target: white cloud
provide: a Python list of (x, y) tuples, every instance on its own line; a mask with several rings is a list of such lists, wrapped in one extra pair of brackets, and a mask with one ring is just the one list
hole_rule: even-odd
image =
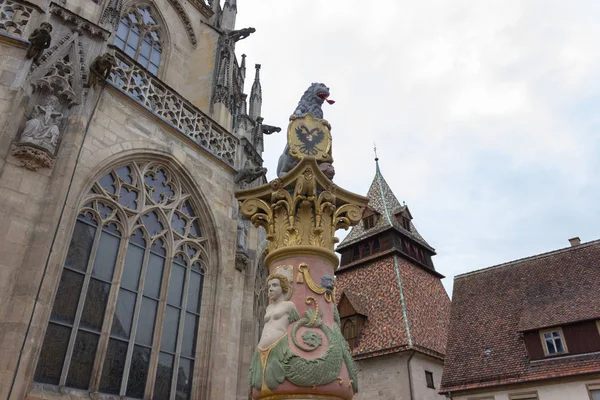
[(330, 86), (335, 105), (323, 107), (332, 127), (337, 184), (359, 193), (365, 194), (374, 174), (372, 144), (377, 141), (383, 174), (400, 200), (407, 200), (421, 234), (439, 251), (435, 259), (437, 269), (450, 278), (444, 283), (449, 290), (454, 274), (565, 246), (568, 238), (579, 234), (584, 241), (596, 239), (600, 222), (598, 168), (600, 115), (600, 50), (598, 46), (600, 2), (584, 1), (567, 2), (544, 0), (516, 1), (411, 1), (383, 0), (375, 2), (348, 0), (239, 0), (238, 27), (255, 26), (258, 32), (238, 44), (238, 52), (249, 55), (248, 92), (251, 84), (251, 64), (262, 63), (263, 113), (266, 123), (280, 125), (285, 132), (266, 138), (265, 162), (273, 178), (277, 159), (284, 145), (287, 119), (309, 82), (320, 80)]

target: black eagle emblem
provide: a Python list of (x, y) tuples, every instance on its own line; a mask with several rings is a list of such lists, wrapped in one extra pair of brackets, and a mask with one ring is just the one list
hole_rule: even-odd
[(319, 127), (309, 130), (306, 126), (303, 125), (296, 127), (295, 131), (298, 138), (303, 144), (299, 147), (300, 152), (308, 156), (314, 156), (318, 154), (319, 150), (322, 150), (317, 146), (323, 141), (325, 134)]

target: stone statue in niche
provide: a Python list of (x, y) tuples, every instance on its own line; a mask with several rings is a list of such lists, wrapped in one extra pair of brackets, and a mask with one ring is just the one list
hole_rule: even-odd
[(90, 71), (87, 82), (86, 87), (93, 88), (99, 83), (103, 85), (106, 80), (110, 75), (112, 68), (116, 63), (115, 57), (110, 53), (106, 53), (96, 57), (90, 66)]
[(25, 127), (21, 135), (20, 143), (32, 143), (46, 150), (51, 154), (55, 153), (56, 147), (60, 134), (59, 125), (64, 115), (58, 111), (59, 99), (52, 95), (47, 97), (46, 101), (44, 106), (36, 105), (32, 113), (31, 119), (27, 120)]
[(39, 27), (35, 29), (28, 39), (30, 43), (27, 49), (26, 56), (27, 59), (36, 59), (40, 57), (44, 50), (50, 46), (51, 42), (51, 37), (50, 33), (53, 29), (51, 23), (43, 22)]
[(237, 252), (241, 252), (245, 254), (248, 248), (248, 224), (246, 220), (238, 216), (237, 223)]

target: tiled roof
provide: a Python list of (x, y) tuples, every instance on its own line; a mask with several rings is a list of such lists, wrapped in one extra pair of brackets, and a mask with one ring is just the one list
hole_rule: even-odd
[(600, 372), (600, 355), (596, 354), (535, 361), (529, 361), (519, 332), (600, 317), (600, 240), (523, 259), (455, 277), (447, 348), (441, 388), (443, 392), (462, 390), (596, 372)]
[(338, 246), (337, 251), (374, 234), (389, 229), (394, 229), (410, 237), (432, 251), (435, 251), (421, 236), (411, 221), (410, 230), (405, 229), (396, 219), (396, 215), (408, 209), (406, 205), (401, 205), (382, 175), (377, 162), (376, 167), (376, 172), (367, 195), (369, 199), (368, 207), (377, 212), (379, 217), (375, 226), (366, 230), (361, 222), (352, 228), (350, 232)]
[(350, 289), (346, 289), (343, 293), (346, 297), (354, 309), (357, 313), (365, 316), (369, 316), (369, 311), (368, 306), (365, 305), (360, 296), (356, 294)]
[(336, 285), (338, 293), (337, 302), (342, 294), (348, 292), (360, 299), (360, 303), (368, 310), (368, 317), (364, 326), (358, 346), (352, 352), (356, 359), (367, 358), (412, 349), (442, 358), (445, 351), (445, 341), (450, 309), (450, 300), (439, 278), (408, 261), (392, 253), (386, 257), (368, 262), (356, 268), (336, 272)]

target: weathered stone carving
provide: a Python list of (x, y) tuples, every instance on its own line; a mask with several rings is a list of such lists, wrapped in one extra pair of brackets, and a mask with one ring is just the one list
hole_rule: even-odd
[[(323, 118), (322, 104), (325, 100), (330, 104), (334, 104), (334, 100), (328, 100), (330, 93), (329, 88), (322, 83), (313, 83), (305, 92), (301, 98), (296, 109), (290, 118), (291, 123), (288, 131), (290, 131), (295, 119), (311, 117), (319, 122), (323, 123), (328, 130), (330, 129), (329, 125)], [(320, 135), (324, 134), (324, 129), (319, 129), (316, 127), (305, 132), (301, 129), (304, 127), (300, 125), (295, 127), (295, 133), (298, 137), (298, 139), (304, 142), (305, 148), (312, 152), (314, 147), (319, 145)], [(277, 169), (277, 176), (280, 178), (288, 172), (298, 164), (299, 157), (290, 153), (290, 134), (288, 133), (288, 142), (282, 154), (279, 159)], [(333, 160), (331, 159), (321, 160), (331, 164)], [(317, 155), (316, 154), (305, 154), (312, 156)], [(330, 154), (330, 148), (326, 151)]]
[(47, 152), (28, 145), (14, 145), (11, 151), (12, 155), (19, 159), (22, 166), (30, 170), (35, 171), (40, 168), (52, 168), (54, 163), (54, 158), (50, 156)]
[(0, 32), (4, 32), (10, 35), (21, 38), (30, 19), (34, 8), (11, 0), (0, 0)]
[(188, 15), (184, 8), (182, 3), (178, 0), (169, 0), (170, 4), (174, 7), (182, 22), (186, 30), (188, 37), (194, 48), (197, 46), (197, 40), (193, 28), (192, 24)]
[(35, 29), (28, 39), (30, 43), (27, 49), (26, 56), (27, 59), (35, 59), (39, 58), (43, 51), (49, 47), (51, 43), (51, 37), (50, 33), (52, 30), (52, 25), (44, 21), (39, 27)]
[(107, 52), (107, 53), (101, 55), (96, 57), (90, 66), (90, 71), (87, 82), (86, 87), (93, 88), (99, 83), (104, 86), (106, 80), (110, 75), (112, 68), (116, 62), (115, 58), (112, 54)]
[(150, 73), (138, 67), (125, 56), (116, 50), (115, 56), (117, 60), (117, 64), (113, 69), (110, 75), (110, 83), (119, 89), (180, 131), (230, 165), (234, 165), (236, 149), (239, 141), (237, 138), (215, 123), (205, 114)]
[(239, 170), (234, 179), (234, 182), (240, 184), (249, 184), (253, 182), (261, 177), (266, 175), (267, 171), (267, 168), (261, 167), (256, 167), (252, 166), (247, 163), (244, 169)]
[(38, 64), (34, 63), (30, 73), (29, 80), (33, 88), (56, 96), (67, 101), (71, 105), (76, 104), (80, 104), (83, 98), (83, 83), (87, 78), (87, 74), (85, 68), (85, 57), (83, 45), (77, 32), (67, 34), (62, 38), (38, 59)]
[(58, 111), (59, 99), (52, 95), (47, 98), (44, 106), (36, 105), (32, 114), (32, 118), (27, 121), (24, 129), (21, 135), (20, 142), (31, 143), (46, 149), (49, 153), (54, 154), (60, 134), (59, 125), (64, 115)]
[(228, 37), (235, 42), (242, 40), (246, 38), (256, 31), (256, 29), (251, 27), (247, 28), (245, 28), (238, 30), (234, 30), (227, 33)]
[(12, 148), (11, 154), (20, 160), (24, 167), (32, 170), (36, 170), (41, 167), (51, 168), (53, 166), (54, 156), (60, 135), (60, 130), (59, 126), (64, 115), (58, 111), (59, 101), (56, 96), (51, 95), (46, 98), (45, 105), (35, 105), (30, 119), (26, 121), (24, 129), (20, 136), (20, 139)]
[(237, 243), (236, 247), (238, 252), (246, 253), (248, 248), (248, 231), (249, 227), (246, 220), (245, 220), (240, 216), (237, 220)]
[(111, 0), (103, 11), (100, 19), (100, 23), (108, 25), (114, 30), (118, 26), (118, 22), (121, 15), (123, 0)]
[(249, 257), (245, 254), (241, 253), (236, 253), (235, 258), (235, 266), (237, 270), (241, 272), (245, 272), (248, 267), (250, 261)]
[(280, 127), (264, 124), (262, 124), (262, 134), (269, 135), (273, 133), (276, 133), (281, 131), (281, 129)]
[(110, 37), (110, 32), (63, 7), (57, 4), (52, 3), (50, 6), (50, 13), (56, 16), (68, 25), (74, 26), (80, 31), (89, 33), (93, 37), (101, 38), (105, 40)]

